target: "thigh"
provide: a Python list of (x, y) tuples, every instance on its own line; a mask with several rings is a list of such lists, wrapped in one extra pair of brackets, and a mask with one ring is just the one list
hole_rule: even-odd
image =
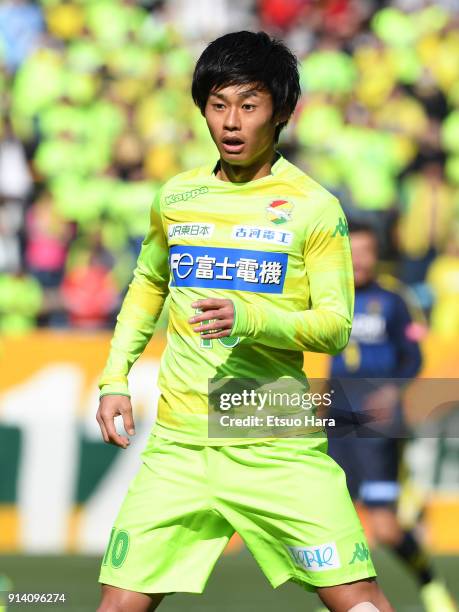
[(362, 481), (362, 466), (359, 455), (356, 449), (357, 438), (351, 438), (329, 437), (328, 442), (328, 454), (345, 471), (348, 489), (352, 499), (358, 499), (359, 491)]
[(322, 601), (331, 612), (348, 612), (358, 605), (363, 603), (370, 604), (379, 612), (392, 612), (392, 608), (374, 579), (369, 579), (340, 585), (318, 589), (318, 594)]
[(179, 591), (202, 592), (211, 570), (234, 530), (222, 516), (213, 509), (208, 489), (205, 447), (180, 444), (152, 435), (142, 456), (142, 464), (138, 473), (130, 485), (112, 529), (110, 538), (102, 563), (99, 582), (125, 589), (143, 593), (163, 593)]
[(164, 594), (150, 594), (135, 592), (108, 585), (102, 584), (102, 595), (101, 602), (96, 612), (109, 612), (115, 610), (126, 612), (153, 612), (159, 605), (164, 597)]
[(362, 502), (369, 506), (379, 506), (392, 505), (397, 501), (399, 493), (398, 475), (400, 439), (381, 437), (359, 438), (357, 448), (358, 460), (362, 467), (362, 476), (359, 488), (358, 495)]
[(278, 440), (244, 447), (228, 447), (215, 463), (225, 478), (218, 491), (218, 508), (243, 538), (270, 582), (275, 587), (289, 579), (299, 582), (307, 589), (313, 590), (317, 587), (333, 585), (374, 576), (374, 570), (366, 540), (347, 488), (344, 472), (326, 452), (327, 442), (325, 438), (312, 437), (307, 439)]

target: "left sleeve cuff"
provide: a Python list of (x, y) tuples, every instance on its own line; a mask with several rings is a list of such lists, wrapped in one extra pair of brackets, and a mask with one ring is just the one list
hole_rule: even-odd
[(232, 336), (247, 336), (247, 315), (246, 308), (243, 302), (239, 300), (232, 299), (233, 306), (234, 310), (234, 320), (232, 328), (230, 334)]

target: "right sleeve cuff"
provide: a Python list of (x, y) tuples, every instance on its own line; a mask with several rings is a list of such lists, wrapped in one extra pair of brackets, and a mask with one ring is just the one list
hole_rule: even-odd
[(129, 389), (126, 383), (116, 382), (118, 383), (108, 383), (99, 385), (100, 391), (100, 397), (107, 395), (124, 395), (130, 397)]

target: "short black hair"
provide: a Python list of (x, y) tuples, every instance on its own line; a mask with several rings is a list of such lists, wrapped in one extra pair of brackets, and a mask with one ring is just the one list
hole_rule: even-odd
[(355, 233), (367, 233), (373, 235), (377, 240), (378, 234), (375, 227), (370, 223), (365, 221), (357, 220), (349, 220), (348, 225), (348, 229), (350, 234)]
[(226, 86), (255, 83), (269, 91), (273, 102), (273, 116), (287, 114), (287, 119), (277, 126), (274, 141), (278, 141), (280, 131), (284, 128), (295, 108), (301, 93), (297, 63), (297, 58), (283, 42), (273, 38), (263, 31), (256, 32), (240, 31), (221, 36), (209, 44), (198, 59), (193, 76), (191, 93), (194, 101), (203, 114), (210, 93)]

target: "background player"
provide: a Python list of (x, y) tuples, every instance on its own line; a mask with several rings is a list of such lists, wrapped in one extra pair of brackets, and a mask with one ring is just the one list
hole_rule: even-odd
[(239, 532), (274, 588), (290, 579), (318, 592), (324, 603), (335, 612), (392, 610), (374, 580), (375, 573), (369, 556), (351, 564), (355, 544), (366, 547), (364, 535), (347, 491), (343, 471), (327, 456), (323, 431), (314, 429), (309, 437), (293, 439), (231, 439), (208, 436), (208, 379), (215, 377), (303, 378), (303, 350), (337, 353), (348, 343), (353, 303), (352, 266), (348, 236), (334, 231), (345, 222), (338, 200), (274, 151), (278, 136), (294, 109), (300, 92), (296, 59), (284, 45), (263, 33), (241, 32), (223, 36), (209, 45), (197, 63), (192, 90), (220, 154), (219, 162), (181, 174), (167, 182), (153, 204), (150, 230), (142, 248), (134, 278), (119, 315), (109, 359), (100, 384), (102, 397), (97, 417), (105, 441), (127, 448), (129, 440), (115, 431), (114, 417), (121, 414), (127, 434), (132, 434), (134, 426), (127, 382), (128, 371), (149, 341), (168, 291), (171, 299), (167, 347), (161, 362), (158, 418), (143, 456), (143, 463), (120, 509), (102, 564), (100, 579), (104, 586), (100, 611), (155, 609), (166, 592), (202, 592), (212, 568), (234, 530)]
[[(359, 398), (353, 390), (351, 402), (339, 404), (340, 414), (334, 413), (341, 426), (329, 432), (329, 453), (345, 470), (349, 489), (353, 499), (359, 500), (366, 506), (372, 533), (376, 542), (387, 546), (403, 561), (416, 577), (421, 587), (420, 595), (428, 612), (448, 612), (456, 609), (442, 583), (435, 580), (432, 566), (412, 530), (404, 530), (397, 519), (396, 504), (399, 492), (398, 475), (403, 423), (400, 400), (401, 379), (409, 379), (418, 375), (422, 362), (421, 351), (416, 339), (415, 326), (407, 303), (392, 283), (390, 288), (377, 279), (378, 245), (377, 236), (372, 226), (364, 223), (351, 222), (349, 226), (356, 291), (354, 319), (350, 342), (344, 352), (332, 358), (331, 377), (395, 379), (378, 383), (377, 388), (369, 394), (363, 393)], [(340, 437), (340, 431), (356, 416), (362, 422), (374, 420), (380, 423), (380, 436), (376, 433), (362, 437)], [(349, 406), (355, 415), (342, 414), (343, 406)]]

